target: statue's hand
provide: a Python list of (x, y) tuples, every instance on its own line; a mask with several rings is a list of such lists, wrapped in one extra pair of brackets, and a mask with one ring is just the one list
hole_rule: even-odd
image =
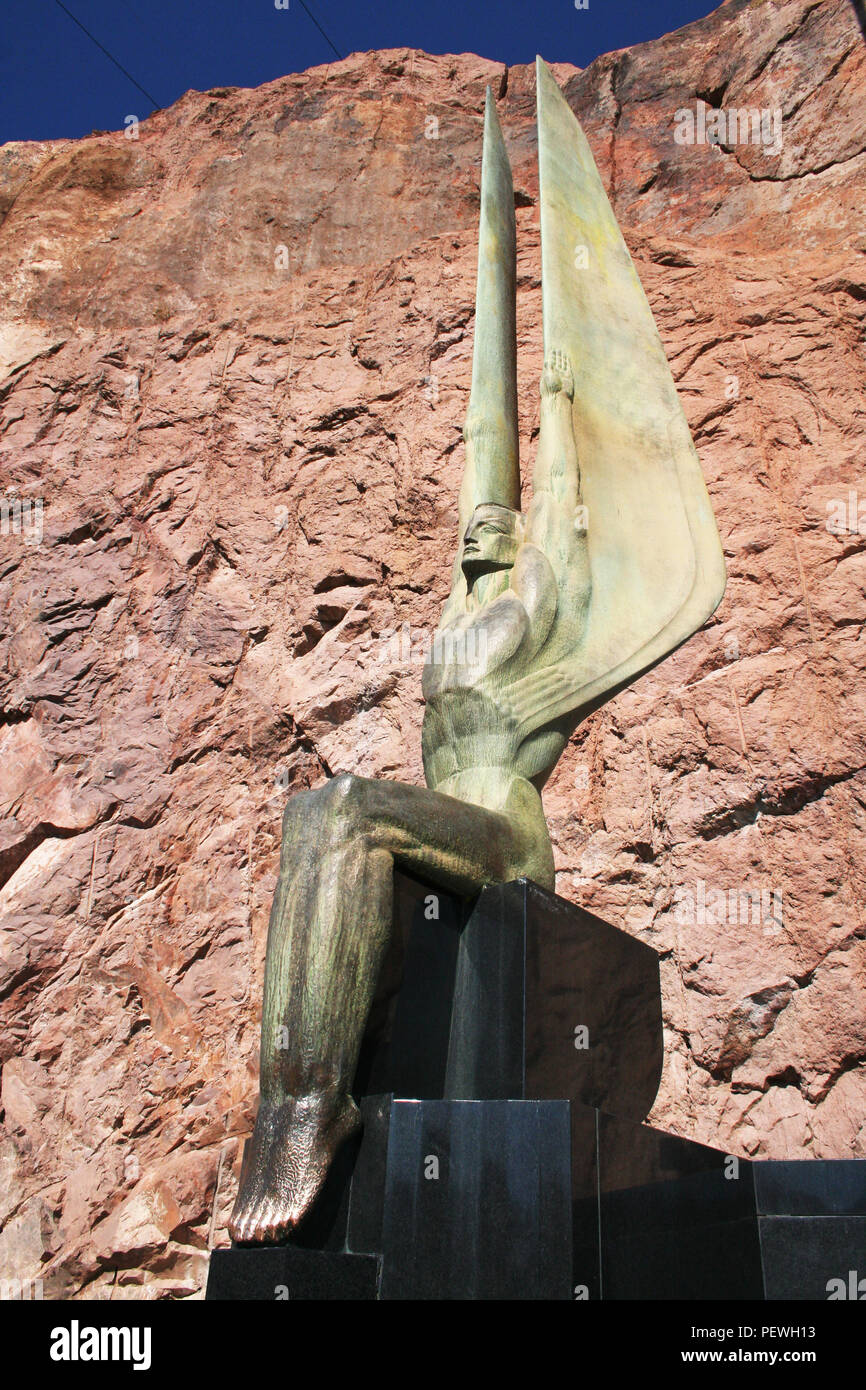
[(574, 380), (570, 363), (566, 354), (558, 351), (553, 351), (545, 361), (540, 381), (540, 392), (542, 399), (556, 397), (560, 392), (571, 401), (574, 395)]

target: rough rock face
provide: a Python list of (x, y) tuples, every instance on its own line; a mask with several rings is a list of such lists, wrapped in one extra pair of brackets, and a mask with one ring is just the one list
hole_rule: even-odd
[[(137, 142), (121, 133), (0, 148), (0, 366), (2, 513), (2, 841), (0, 1275), (43, 1280), (46, 1297), (194, 1297), (234, 1196), (239, 1148), (254, 1112), (263, 955), (285, 798), (341, 770), (420, 781), (420, 657), (448, 586), (470, 374), (483, 96), (492, 83), (514, 165), (519, 245), (518, 319), (523, 460), (530, 461), (537, 430), (541, 335), (533, 70), (396, 50), (364, 55), (250, 90), (195, 91), (142, 124)], [(730, 0), (710, 17), (661, 40), (555, 72), (584, 126), (658, 320), (713, 497), (731, 576), (723, 606), (705, 631), (580, 729), (545, 793), (562, 892), (651, 943), (663, 956), (667, 1062), (654, 1123), (745, 1155), (866, 1157), (866, 943), (864, 939), (866, 478), (863, 455), (866, 50), (848, 0)], [(706, 108), (767, 112), (748, 142), (706, 120)], [(722, 136), (719, 143), (684, 143), (687, 108)]]

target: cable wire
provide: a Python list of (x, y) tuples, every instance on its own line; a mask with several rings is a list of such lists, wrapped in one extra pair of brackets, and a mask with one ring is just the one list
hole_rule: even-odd
[(338, 60), (342, 60), (342, 56), (332, 41), (313, 14), (305, 0), (300, 0), (300, 3), (314, 24), (335, 54)]
[[(85, 34), (133, 84), (147, 99), (152, 105), (155, 111), (161, 109), (160, 104), (128, 71), (81, 22), (67, 7), (61, 0), (55, 0), (59, 7)], [(301, 0), (302, 5), (305, 0)]]

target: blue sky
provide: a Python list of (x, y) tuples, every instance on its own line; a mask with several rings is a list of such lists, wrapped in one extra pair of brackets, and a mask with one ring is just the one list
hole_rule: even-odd
[[(159, 106), (168, 106), (187, 90), (224, 86), (253, 86), (334, 58), (334, 51), (311, 18), (312, 14), (342, 57), (362, 49), (409, 46), (435, 53), (472, 51), (508, 63), (531, 61), (538, 51), (549, 61), (568, 61), (584, 67), (598, 54), (662, 35), (714, 10), (711, 0), (588, 0), (588, 8), (578, 10), (573, 0), (471, 0), (432, 4), (409, 0), (289, 0), (286, 9), (271, 0), (62, 0), (68, 9), (116, 59)], [(76, 25), (56, 0), (4, 0), (0, 54), (0, 140), (75, 137), (97, 129), (121, 129), (126, 115), (146, 116), (152, 107), (147, 98)]]

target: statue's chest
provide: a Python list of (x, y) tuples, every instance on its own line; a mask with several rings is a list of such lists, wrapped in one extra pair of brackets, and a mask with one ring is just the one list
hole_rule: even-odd
[(517, 596), (509, 592), (473, 612), (462, 614), (435, 633), (426, 659), (421, 687), (427, 700), (445, 691), (477, 686), (489, 675), (504, 668), (517, 655), (529, 629), (529, 623), (525, 608)]

